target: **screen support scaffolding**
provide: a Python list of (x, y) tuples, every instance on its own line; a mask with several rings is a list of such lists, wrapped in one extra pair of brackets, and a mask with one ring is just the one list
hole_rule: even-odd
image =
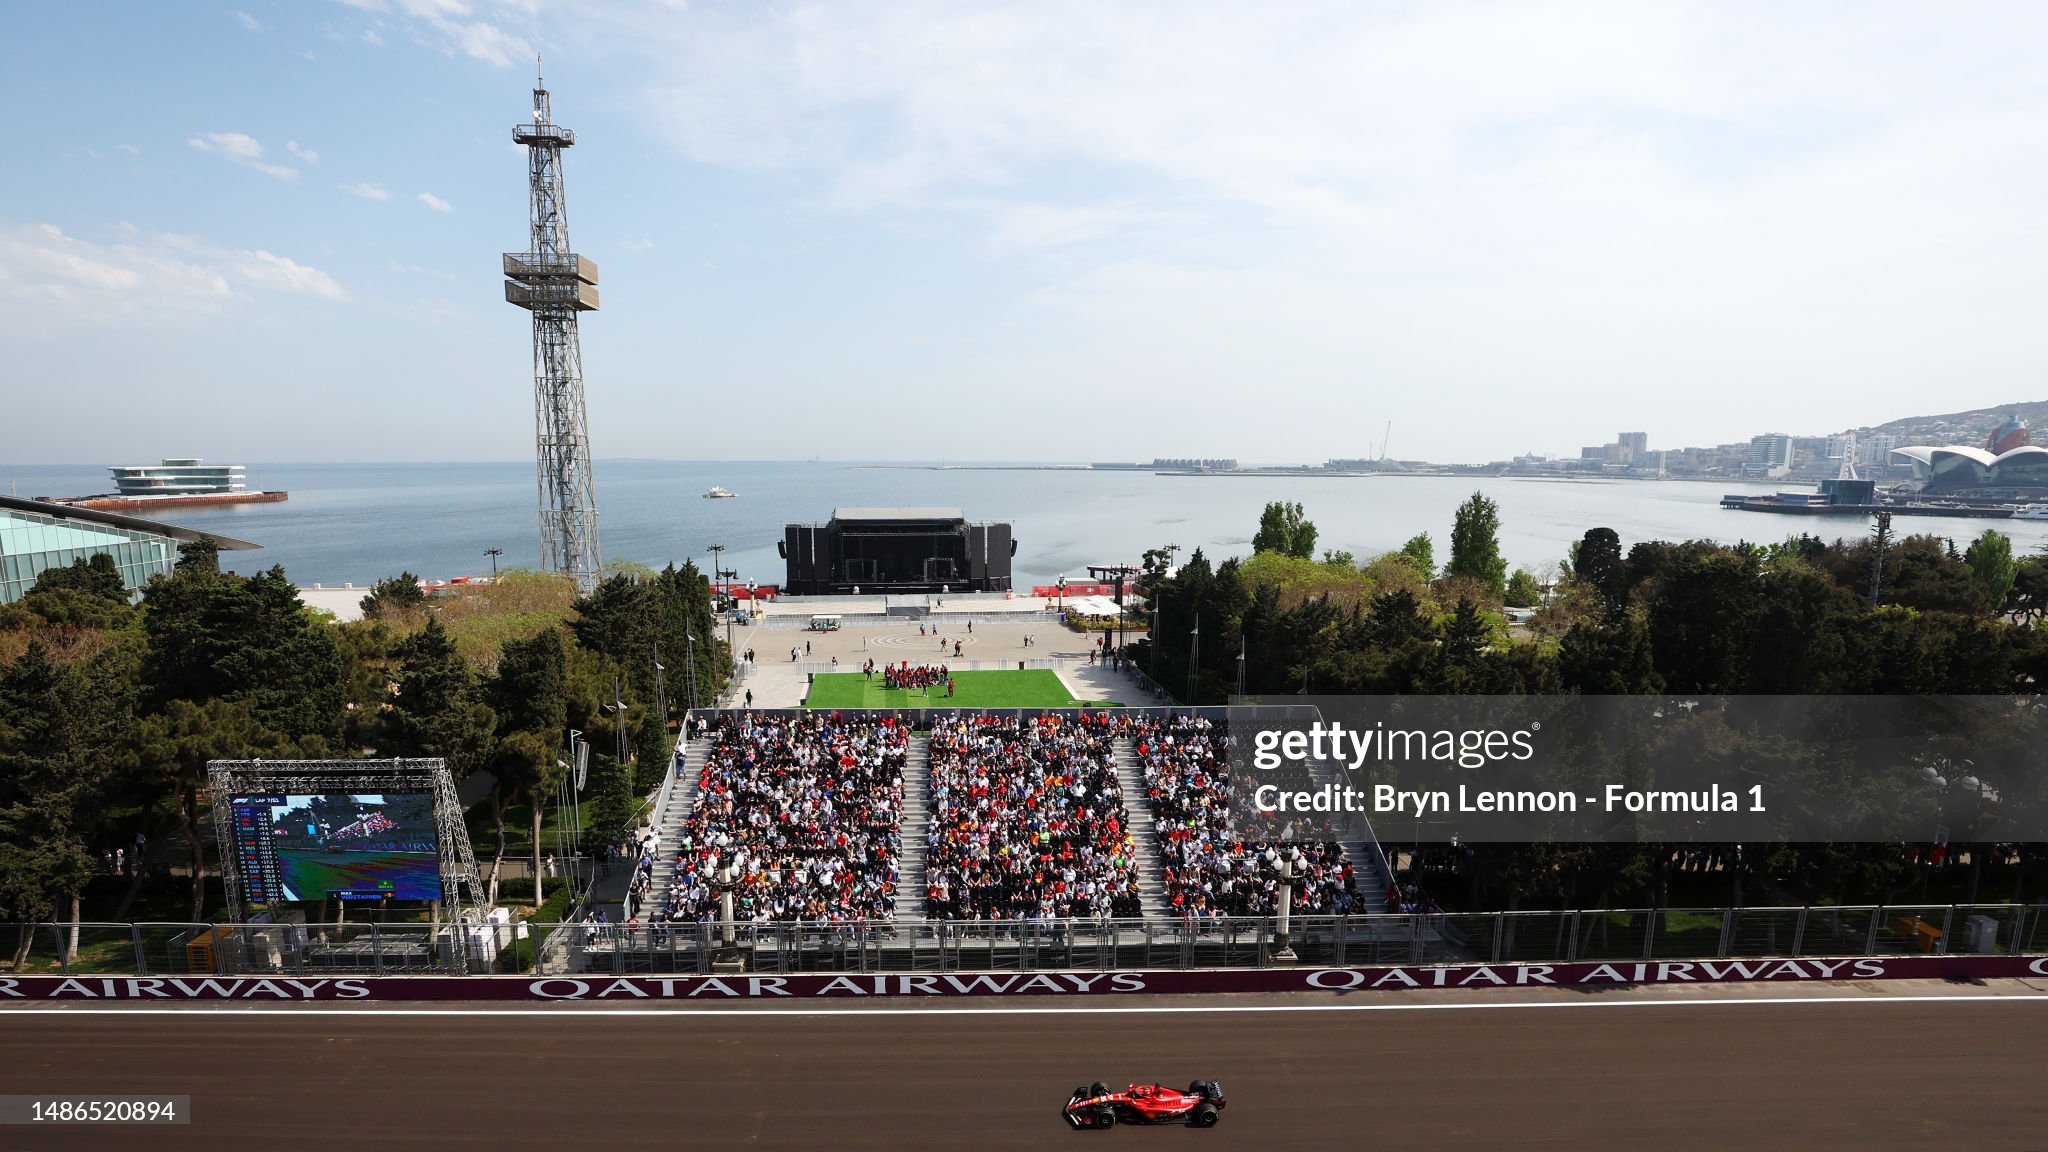
[(293, 794), (423, 794), (432, 796), (443, 919), (455, 925), (480, 915), (485, 907), (481, 880), (451, 775), (442, 759), (390, 759), (382, 760), (215, 760), (208, 764), (214, 827), (228, 908), (234, 921), (247, 919), (246, 882), (236, 850), (229, 797), (240, 794), (282, 793)]

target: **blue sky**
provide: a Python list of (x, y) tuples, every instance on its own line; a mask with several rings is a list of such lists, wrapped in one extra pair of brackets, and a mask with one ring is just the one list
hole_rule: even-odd
[(501, 302), (496, 255), (525, 246), (525, 167), (508, 129), (527, 115), (534, 52), (543, 52), (558, 119), (580, 134), (567, 165), (572, 239), (603, 268), (604, 308), (583, 325), (592, 442), (599, 457), (1083, 460), (1202, 454), (1303, 461), (1370, 452), (1391, 419), (1395, 455), (1469, 461), (1576, 447), (1645, 428), (1654, 447), (1803, 432), (2046, 395), (2048, 224), (2048, 10), (2026, 5), (1824, 4), (589, 3), (584, 0), (249, 0), (238, 5), (127, 3), (16, 6), (0, 59), (17, 111), (0, 211), (0, 463), (135, 462), (173, 453), (252, 461), (525, 459), (532, 452), (530, 363), (524, 314)]

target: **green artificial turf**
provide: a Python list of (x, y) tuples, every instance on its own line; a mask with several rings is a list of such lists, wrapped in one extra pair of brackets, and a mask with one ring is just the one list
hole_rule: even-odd
[(948, 699), (943, 684), (933, 686), (928, 695), (922, 690), (885, 691), (879, 670), (871, 680), (857, 671), (816, 675), (806, 706), (816, 708), (1003, 708), (1072, 707), (1077, 703), (1053, 670), (1045, 669), (993, 671), (965, 671), (955, 673), (956, 694)]

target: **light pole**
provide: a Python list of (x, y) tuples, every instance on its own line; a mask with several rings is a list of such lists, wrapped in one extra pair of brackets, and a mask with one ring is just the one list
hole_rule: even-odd
[(1241, 650), (1237, 660), (1237, 696), (1244, 697), (1246, 688), (1246, 663), (1248, 651), (1248, 638), (1241, 637)]
[(696, 677), (696, 668), (694, 656), (694, 633), (686, 632), (687, 650), (686, 683), (690, 701), (690, 709), (694, 710), (698, 705), (698, 699)]
[(713, 557), (713, 570), (712, 577), (714, 584), (714, 592), (718, 593), (718, 602), (723, 604), (723, 593), (716, 585), (723, 577), (720, 560), (721, 553), (725, 550), (725, 546), (720, 543), (706, 547)]
[(713, 871), (713, 882), (719, 889), (720, 915), (723, 943), (730, 948), (735, 942), (735, 933), (733, 889), (745, 876), (750, 862), (744, 850), (736, 850), (728, 860)]
[(664, 728), (668, 717), (668, 709), (665, 688), (665, 667), (660, 660), (658, 641), (653, 646), (653, 664), (655, 676), (655, 706)]
[(1294, 963), (1299, 959), (1291, 947), (1290, 919), (1294, 883), (1307, 872), (1298, 847), (1290, 846), (1283, 852), (1269, 847), (1263, 858), (1269, 872), (1278, 882), (1276, 913), (1275, 949), (1271, 957), (1275, 963)]
[(1196, 672), (1198, 664), (1199, 640), (1199, 611), (1197, 610), (1194, 616), (1190, 640), (1190, 651), (1186, 693), (1184, 703), (1191, 707), (1195, 705)]
[(492, 547), (485, 550), (484, 553), (491, 561), (492, 571), (492, 579), (495, 580), (497, 575), (497, 558), (503, 554), (503, 550), (500, 548)]

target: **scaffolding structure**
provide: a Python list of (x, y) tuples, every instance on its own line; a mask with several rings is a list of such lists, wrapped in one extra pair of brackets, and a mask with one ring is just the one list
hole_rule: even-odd
[(234, 833), (231, 797), (239, 795), (424, 794), (432, 797), (441, 895), (439, 920), (456, 924), (481, 913), (485, 906), (483, 887), (452, 776), (443, 759), (364, 760), (217, 760), (208, 762), (214, 827), (229, 912), (235, 921), (247, 919), (246, 883)]
[(586, 592), (594, 587), (602, 567), (581, 365), (578, 315), (599, 308), (597, 265), (570, 249), (561, 152), (575, 143), (575, 132), (552, 122), (550, 95), (538, 75), (533, 93), (533, 121), (513, 128), (514, 141), (527, 147), (530, 200), (530, 245), (525, 252), (503, 254), (505, 300), (531, 312), (536, 424), (536, 462), (542, 569), (569, 576)]

